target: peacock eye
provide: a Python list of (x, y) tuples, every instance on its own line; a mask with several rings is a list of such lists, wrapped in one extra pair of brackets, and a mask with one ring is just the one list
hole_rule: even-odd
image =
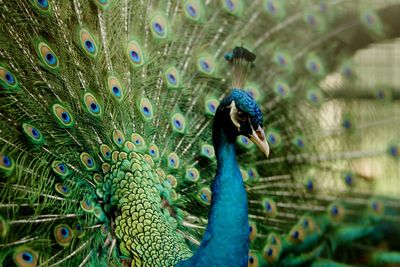
[(247, 117), (245, 113), (241, 112), (238, 112), (237, 115), (237, 119), (242, 122), (246, 121), (246, 117)]

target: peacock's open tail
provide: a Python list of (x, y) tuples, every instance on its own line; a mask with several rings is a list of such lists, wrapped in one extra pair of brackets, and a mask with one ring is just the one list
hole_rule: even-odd
[[(399, 160), (400, 154), (399, 63), (399, 0), (334, 0), (330, 1), (308, 0), (186, 0), (166, 1), (144, 0), (0, 0), (0, 263), (4, 266), (208, 266), (400, 266), (400, 203)], [(270, 154), (267, 159), (257, 148), (266, 149), (266, 143), (253, 144), (247, 132), (269, 144)]]

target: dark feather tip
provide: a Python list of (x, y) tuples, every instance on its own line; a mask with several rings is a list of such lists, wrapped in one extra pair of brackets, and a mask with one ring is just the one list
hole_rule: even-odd
[(233, 59), (233, 53), (231, 52), (226, 52), (224, 55), (225, 60), (229, 61), (230, 63)]
[(243, 47), (235, 47), (233, 50), (233, 58), (242, 58), (249, 62), (251, 62), (255, 61), (256, 57), (256, 55), (255, 54), (251, 52), (247, 49)]

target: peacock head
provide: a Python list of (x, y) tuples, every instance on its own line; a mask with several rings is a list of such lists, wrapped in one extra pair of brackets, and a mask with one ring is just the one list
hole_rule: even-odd
[(266, 140), (264, 131), (262, 127), (263, 121), (263, 117), (260, 108), (252, 97), (246, 92), (240, 89), (233, 89), (229, 95), (222, 100), (217, 110), (216, 115), (217, 122), (230, 140), (235, 140), (238, 135), (243, 135), (249, 138), (252, 142), (256, 144), (261, 151), (268, 157), (269, 153), (269, 146)]

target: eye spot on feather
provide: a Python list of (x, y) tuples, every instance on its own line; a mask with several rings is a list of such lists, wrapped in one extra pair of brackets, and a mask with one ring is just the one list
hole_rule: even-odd
[(258, 173), (256, 169), (254, 168), (250, 168), (247, 170), (247, 174), (249, 178), (249, 179), (254, 181), (255, 180), (258, 178)]
[(291, 94), (291, 89), (288, 84), (284, 81), (276, 81), (274, 85), (274, 89), (273, 89), (275, 94), (279, 97), (283, 99), (288, 99)]
[(60, 126), (69, 128), (73, 126), (74, 124), (74, 119), (71, 114), (67, 109), (67, 108), (59, 104), (54, 104), (52, 107), (52, 112), (55, 117), (57, 121)]
[(312, 179), (310, 179), (306, 181), (305, 186), (307, 191), (309, 192), (313, 192), (314, 190), (314, 183)]
[(102, 109), (100, 105), (94, 95), (90, 93), (85, 93), (83, 97), (83, 101), (85, 109), (89, 114), (97, 118), (100, 118), (102, 114)]
[(168, 34), (168, 29), (167, 22), (166, 18), (162, 15), (160, 14), (156, 14), (150, 21), (150, 28), (154, 37), (162, 39), (166, 38)]
[(82, 152), (80, 155), (80, 159), (82, 164), (87, 171), (93, 171), (97, 169), (96, 164), (94, 159), (91, 155), (86, 152)]
[(102, 156), (104, 160), (109, 161), (111, 160), (112, 151), (111, 151), (110, 147), (105, 144), (102, 144), (100, 147), (100, 151)]
[(22, 126), (24, 134), (28, 137), (30, 142), (37, 145), (42, 144), (45, 142), (44, 138), (41, 133), (36, 127), (32, 125), (27, 123), (23, 123)]
[(1, 153), (0, 154), (0, 170), (7, 172), (7, 173), (13, 171), (15, 167), (15, 164), (12, 158), (11, 159), (8, 155)]
[(271, 146), (272, 147), (277, 147), (281, 146), (282, 142), (282, 138), (278, 130), (272, 129), (268, 129), (266, 133), (267, 138), (268, 142)]
[(198, 71), (199, 69), (200, 73), (207, 75), (211, 75), (214, 73), (215, 69), (215, 60), (212, 56), (206, 55), (199, 57), (197, 63)]
[(203, 144), (201, 147), (201, 155), (209, 159), (213, 159), (215, 156), (215, 154), (214, 147), (208, 144)]
[(257, 226), (255, 222), (249, 222), (249, 240), (252, 242), (256, 239), (258, 231)]
[(126, 51), (132, 65), (132, 66), (137, 67), (142, 66), (144, 63), (142, 50), (140, 46), (137, 41), (131, 40), (133, 41), (129, 42), (128, 47)]
[(152, 119), (153, 119), (153, 107), (150, 101), (146, 98), (142, 98), (140, 102), (140, 104), (139, 108), (141, 112), (143, 118), (148, 121)]
[(288, 236), (289, 241), (296, 244), (304, 241), (305, 235), (304, 229), (300, 226), (299, 225), (295, 225), (290, 232)]
[(113, 133), (112, 135), (114, 144), (120, 148), (122, 148), (123, 145), (125, 141), (125, 137), (122, 132), (116, 129), (112, 131), (114, 132)]
[(302, 149), (306, 146), (305, 145), (303, 137), (299, 136), (296, 136), (292, 141), (292, 142), (298, 149)]
[(348, 116), (344, 115), (342, 119), (342, 124), (341, 122), (342, 127), (346, 130), (349, 130), (353, 128), (353, 121)]
[(94, 208), (94, 202), (89, 199), (85, 199), (80, 202), (81, 208), (85, 211), (90, 213), (93, 212)]
[(186, 128), (186, 121), (182, 114), (177, 112), (178, 113), (173, 114), (171, 118), (171, 125), (174, 132), (179, 133), (184, 133)]
[(151, 157), (155, 160), (158, 160), (159, 158), (159, 151), (158, 147), (154, 144), (151, 144), (149, 147), (149, 153)]
[(184, 3), (184, 8), (183, 8), (185, 16), (189, 19), (195, 22), (199, 22), (203, 21), (204, 17), (204, 8), (203, 3), (202, 1), (194, 0), (185, 0)]
[(396, 144), (391, 144), (389, 147), (388, 152), (389, 150), (389, 155), (395, 158), (399, 157), (400, 156), (400, 152), (399, 152), (400, 150), (398, 145)]
[(311, 30), (318, 33), (322, 33), (326, 31), (326, 23), (323, 17), (318, 13), (314, 11), (307, 11), (304, 15), (304, 20), (305, 22)]
[(143, 152), (147, 149), (147, 146), (145, 141), (143, 137), (140, 135), (136, 133), (133, 133), (131, 136), (131, 140), (135, 146), (136, 148), (136, 150)]
[(325, 74), (325, 68), (323, 64), (321, 59), (312, 53), (308, 55), (306, 61), (306, 69), (313, 75), (319, 77), (323, 77)]
[(54, 230), (54, 235), (56, 240), (58, 244), (65, 247), (69, 246), (72, 240), (73, 236), (73, 232), (71, 228), (68, 225), (64, 224), (59, 224), (61, 225), (57, 225)]
[(214, 98), (209, 98), (211, 99), (206, 100), (205, 105), (205, 113), (208, 115), (214, 116), (218, 106), (219, 106), (219, 102), (218, 100)]
[(51, 10), (51, 6), (48, 0), (33, 0), (32, 3), (34, 8), (36, 8), (37, 12), (38, 10), (40, 14), (46, 15), (50, 14)]
[(279, 259), (280, 247), (276, 245), (267, 243), (264, 247), (263, 250), (263, 256), (265, 260), (269, 263), (273, 264), (277, 262)]
[(258, 267), (259, 265), (259, 261), (257, 255), (253, 254), (254, 253), (249, 252), (248, 263), (248, 267)]
[(65, 197), (69, 196), (70, 195), (70, 191), (68, 186), (64, 184), (60, 183), (56, 183), (55, 186), (55, 190), (60, 194)]
[(283, 3), (279, 0), (264, 0), (264, 6), (265, 10), (268, 14), (268, 15), (277, 20), (280, 20), (284, 18), (286, 14)]
[(293, 59), (290, 53), (289, 53), (285, 51), (279, 50), (275, 52), (273, 58), (274, 63), (282, 69), (287, 70), (285, 71), (291, 72), (294, 70), (294, 66)]
[(0, 64), (0, 90), (3, 89), (19, 89), (19, 85), (17, 80), (10, 70), (6, 69), (8, 68), (2, 67)]
[(272, 217), (276, 217), (277, 213), (278, 213), (275, 201), (274, 201), (271, 199), (267, 198), (263, 200), (262, 203), (263, 208), (266, 213), (267, 216)]
[(117, 77), (113, 76), (109, 76), (108, 78), (107, 85), (112, 96), (118, 101), (122, 101), (123, 97), (123, 88), (120, 81)]
[(167, 163), (169, 168), (174, 169), (178, 169), (180, 165), (180, 160), (178, 156), (175, 152), (170, 153), (167, 157)]
[(345, 211), (343, 207), (341, 205), (334, 203), (328, 207), (328, 212), (329, 216), (334, 223), (338, 223), (342, 221), (345, 215)]
[(58, 58), (54, 52), (47, 43), (43, 42), (37, 42), (36, 49), (38, 55), (43, 67), (44, 67), (50, 70), (58, 71), (59, 67), (59, 62)]
[(98, 53), (98, 47), (97, 43), (94, 38), (92, 33), (88, 30), (84, 28), (79, 29), (79, 43), (82, 50), (85, 54), (88, 57), (93, 59), (97, 57)]
[(173, 188), (175, 188), (176, 187), (178, 183), (176, 178), (175, 177), (175, 176), (169, 174), (169, 175), (166, 176), (166, 180), (165, 181)]
[(17, 266), (24, 267), (33, 267), (37, 266), (38, 260), (38, 254), (33, 250), (27, 247), (20, 247), (15, 250), (13, 257), (14, 261)]
[(350, 66), (346, 66), (345, 68), (344, 66), (341, 72), (343, 76), (349, 79), (353, 76), (353, 71), (351, 67)]
[(200, 177), (200, 173), (199, 172), (196, 168), (192, 167), (191, 168), (187, 168), (186, 171), (186, 176), (185, 176), (188, 181), (196, 182)]
[(346, 173), (344, 176), (344, 180), (347, 186), (352, 186), (353, 184), (353, 174), (351, 173)]
[(166, 70), (165, 75), (166, 80), (167, 84), (167, 87), (170, 88), (176, 88), (180, 86), (180, 75), (178, 71), (175, 67), (170, 67)]
[(370, 8), (366, 8), (368, 9), (365, 9), (360, 13), (360, 17), (361, 21), (365, 27), (374, 32), (380, 34), (382, 31), (382, 24), (380, 19), (378, 15), (375, 10), (374, 10)]
[(223, 9), (227, 12), (233, 15), (239, 16), (242, 14), (244, 5), (242, 0), (222, 0)]
[(301, 218), (300, 225), (301, 225), (303, 229), (305, 229), (307, 233), (312, 233), (319, 230), (317, 225), (316, 224), (315, 220), (311, 217), (309, 216), (305, 216)]
[(239, 145), (244, 148), (247, 149), (249, 149), (253, 147), (254, 146), (253, 142), (251, 142), (249, 138), (245, 136), (241, 135), (237, 138), (237, 140)]
[(318, 89), (309, 89), (307, 92), (307, 99), (311, 105), (320, 106), (323, 101), (323, 97), (321, 93)]
[(52, 170), (58, 175), (63, 178), (64, 178), (69, 175), (69, 170), (65, 163), (55, 160), (52, 164)]
[(207, 187), (204, 187), (200, 189), (197, 195), (199, 200), (203, 203), (207, 205), (211, 204), (211, 200), (212, 196), (211, 190)]

